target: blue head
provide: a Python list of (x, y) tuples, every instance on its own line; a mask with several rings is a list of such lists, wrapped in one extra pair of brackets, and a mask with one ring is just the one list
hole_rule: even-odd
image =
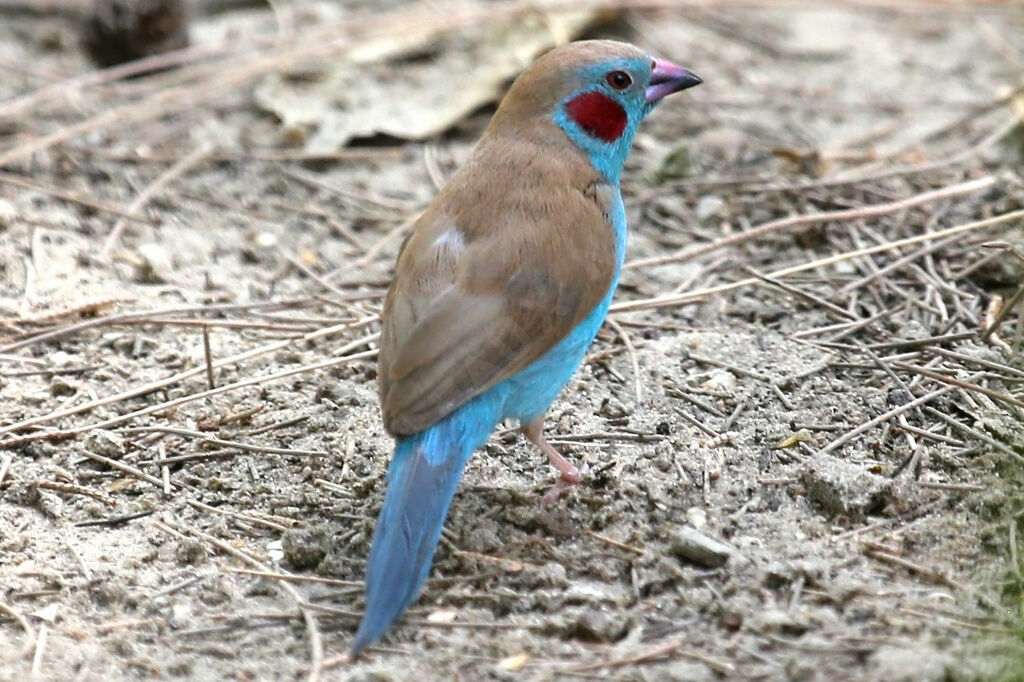
[(539, 58), (516, 79), (494, 116), (486, 135), (525, 138), (544, 136), (553, 122), (574, 143), (586, 153), (592, 165), (616, 185), (639, 123), (665, 95), (700, 84), (701, 78), (670, 62), (653, 57), (633, 45), (607, 40), (576, 41), (554, 49)]
[(557, 57), (563, 50), (568, 58), (563, 62), (570, 69), (567, 82), (569, 93), (560, 100), (552, 115), (554, 122), (580, 147), (586, 152), (592, 164), (612, 182), (617, 184), (623, 164), (629, 153), (637, 126), (664, 96), (700, 84), (702, 80), (690, 72), (668, 61), (652, 57), (634, 46), (610, 41), (581, 41), (548, 53)]

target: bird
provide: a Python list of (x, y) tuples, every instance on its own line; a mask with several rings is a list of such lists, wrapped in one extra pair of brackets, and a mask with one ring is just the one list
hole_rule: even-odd
[(626, 245), (626, 217), (619, 178), (639, 123), (666, 96), (702, 83), (691, 71), (623, 42), (587, 39), (562, 45), (539, 57), (515, 79), (471, 153), (417, 220), (401, 248), (383, 307), (377, 372), (384, 427), (397, 443), (386, 476), (387, 488), (371, 543), (365, 578), (365, 611), (349, 651), (353, 659), (380, 638), (417, 597), (429, 572), (448, 510), (468, 460), (503, 419), (518, 420), (522, 433), (548, 457), (562, 475), (545, 502), (582, 478), (579, 471), (542, 437), (544, 415), (580, 363), (605, 318), (622, 268)]

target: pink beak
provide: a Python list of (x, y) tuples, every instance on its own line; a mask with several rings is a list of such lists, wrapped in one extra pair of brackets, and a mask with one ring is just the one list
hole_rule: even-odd
[(666, 96), (685, 89), (702, 84), (703, 80), (691, 72), (669, 61), (655, 57), (649, 85), (645, 90), (645, 98), (648, 103), (656, 103)]

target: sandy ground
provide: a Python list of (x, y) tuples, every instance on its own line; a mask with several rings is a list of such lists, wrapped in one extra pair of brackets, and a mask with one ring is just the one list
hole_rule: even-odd
[[(549, 416), (547, 436), (588, 471), (586, 482), (543, 511), (538, 501), (556, 475), (512, 428), (500, 430), (472, 461), (456, 497), (427, 589), (405, 618), (359, 663), (341, 660), (361, 611), (361, 578), (391, 449), (377, 410), (372, 335), (401, 230), (466, 154), (491, 113), (487, 106), (424, 142), (365, 136), (330, 160), (300, 160), (319, 124), (284, 122), (259, 103), (282, 60), (211, 94), (199, 85), (259, 60), (282, 27), (301, 33), (368, 15), (365, 6), (321, 3), (270, 10), (240, 3), (194, 17), (193, 43), (257, 48), (253, 55), (122, 81), (59, 85), (20, 109), (15, 99), (89, 72), (72, 17), (13, 10), (0, 25), (0, 579), (0, 680), (321, 679), (914, 680), (1024, 680), (1021, 564), (1022, 404), (1019, 312), (1010, 312), (993, 337), (980, 334), (1021, 281), (1017, 258), (984, 242), (1021, 243), (1021, 221), (1000, 218), (1024, 207), (1021, 76), (1024, 71), (1024, 8), (1007, 3), (962, 10), (906, 4), (898, 11), (819, 6), (623, 13), (587, 35), (625, 38), (692, 68), (706, 84), (665, 104), (646, 122), (624, 176), (632, 241), (618, 303), (676, 294), (678, 300), (616, 313)], [(377, 65), (386, 73), (441, 58), (452, 43)], [(448, 55), (443, 77), (427, 82), (441, 93), (476, 66)], [(768, 273), (873, 246), (878, 252), (761, 280)], [(994, 223), (900, 246), (891, 242), (991, 218)], [(379, 94), (400, 109), (403, 94), (376, 78)], [(804, 216), (753, 237), (742, 232), (790, 216)], [(732, 235), (734, 243), (651, 263)], [(456, 26), (467, 37), (488, 23)]]

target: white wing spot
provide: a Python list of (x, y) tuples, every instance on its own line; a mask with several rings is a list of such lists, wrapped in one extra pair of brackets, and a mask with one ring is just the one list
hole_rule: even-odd
[(453, 254), (461, 252), (464, 248), (464, 238), (460, 230), (453, 227), (442, 234), (435, 240), (435, 247), (442, 251), (447, 251)]

